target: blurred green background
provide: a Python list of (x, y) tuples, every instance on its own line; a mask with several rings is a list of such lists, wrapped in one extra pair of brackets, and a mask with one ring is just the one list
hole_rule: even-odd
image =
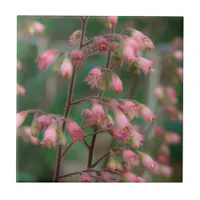
[[(68, 40), (69, 36), (76, 30), (80, 30), (81, 24), (79, 17), (68, 17), (44, 19), (44, 16), (17, 16), (18, 29), (17, 52), (17, 59), (21, 61), (22, 65), (22, 69), (17, 71), (17, 82), (24, 86), (26, 90), (26, 96), (17, 95), (17, 112), (28, 109), (39, 108), (44, 111), (50, 113), (63, 114), (68, 90), (68, 80), (63, 80), (60, 75), (52, 72), (52, 65), (46, 72), (38, 71), (37, 65), (34, 61), (41, 53), (47, 49), (54, 48), (72, 51), (70, 50), (74, 48), (69, 47)], [(150, 53), (144, 51), (145, 57), (152, 58), (160, 60), (164, 54), (172, 50), (172, 42), (175, 37), (183, 37), (183, 17), (119, 17), (116, 32), (119, 33), (128, 27), (136, 28), (150, 37), (155, 45), (155, 51)], [(56, 156), (56, 151), (48, 148), (43, 148), (39, 145), (26, 144), (19, 138), (17, 138), (17, 181), (44, 182), (52, 181)], [(132, 83), (137, 84), (133, 97), (138, 101), (147, 104), (154, 112), (155, 108), (155, 100), (152, 93), (155, 87), (159, 84), (160, 78), (157, 73), (155, 73), (146, 78), (142, 75), (137, 79), (129, 72), (128, 68), (125, 64), (122, 69), (113, 70), (119, 75), (123, 82), (124, 88), (122, 94), (116, 94), (112, 91), (106, 91), (104, 96), (109, 96), (113, 98), (129, 98), (130, 91)], [(85, 60), (84, 65), (77, 76), (76, 83), (73, 95), (74, 100), (90, 95), (95, 95), (97, 91), (90, 88), (83, 80), (94, 66), (103, 65), (105, 62), (106, 54), (95, 54)], [(73, 171), (78, 171), (86, 168), (87, 151), (83, 143), (77, 143), (72, 148), (63, 161), (62, 174)], [(171, 165), (176, 170), (173, 176), (169, 181), (182, 181), (182, 143), (171, 147)], [(38, 36), (22, 37), (21, 33), (24, 21), (28, 19), (37, 20), (46, 26), (44, 36)], [(105, 26), (105, 17), (90, 17), (86, 31), (86, 36), (90, 39), (94, 36), (109, 32)], [(112, 138), (103, 134), (98, 137), (98, 144), (95, 150), (95, 159), (108, 150)], [(82, 120), (81, 115), (82, 110), (87, 107), (91, 108), (91, 103), (85, 103), (73, 107), (70, 114), (71, 118), (80, 124)], [(164, 120), (163, 125), (167, 130), (176, 132), (182, 136), (182, 124), (176, 121)], [(176, 88), (178, 92), (179, 102), (178, 107), (182, 111), (183, 95), (183, 89), (182, 84), (178, 84)], [(146, 127), (146, 123), (141, 118), (132, 122), (136, 124)], [(24, 125), (31, 125), (31, 114), (25, 121)], [(167, 68), (163, 62), (158, 62), (158, 69), (163, 67)]]

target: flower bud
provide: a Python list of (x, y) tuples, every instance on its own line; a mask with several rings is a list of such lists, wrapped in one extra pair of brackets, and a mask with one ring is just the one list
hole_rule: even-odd
[(162, 104), (164, 101), (164, 91), (162, 87), (157, 87), (154, 91), (154, 95)]
[(47, 115), (41, 115), (41, 116), (37, 118), (37, 120), (39, 125), (39, 129), (42, 131), (47, 129), (47, 127), (48, 127), (52, 124), (53, 120), (53, 118), (51, 116)]
[(67, 138), (65, 136), (63, 131), (62, 130), (61, 126), (59, 126), (57, 130), (57, 140), (60, 146), (61, 145), (63, 148), (65, 146), (67, 142)]
[(24, 121), (28, 113), (25, 111), (21, 111), (23, 112), (18, 112), (16, 116), (16, 128), (18, 128)]
[(82, 67), (85, 56), (80, 50), (76, 49), (77, 50), (73, 50), (71, 53), (72, 65), (74, 66), (78, 65), (76, 66)]
[(123, 150), (122, 154), (124, 161), (130, 163), (134, 166), (140, 165), (139, 164), (138, 155), (133, 152), (134, 151), (128, 150)]
[(129, 182), (139, 182), (139, 178), (134, 174), (131, 172), (123, 172), (122, 177), (123, 175), (123, 180)]
[(162, 175), (167, 178), (170, 178), (172, 176), (173, 170), (171, 167), (165, 166), (164, 165), (160, 167), (160, 171), (161, 175)]
[(176, 104), (178, 102), (177, 95), (176, 91), (171, 87), (167, 87), (166, 90), (167, 95), (169, 100), (172, 104)]
[(156, 162), (148, 155), (144, 153), (140, 152), (139, 153), (141, 159), (141, 163), (142, 161), (143, 166), (150, 170), (153, 170), (156, 166)]
[(92, 180), (90, 176), (88, 175), (90, 174), (84, 173), (81, 175), (81, 182), (92, 182)]
[(138, 67), (142, 70), (145, 76), (147, 76), (149, 72), (152, 72), (152, 66), (155, 62), (156, 61), (152, 61), (140, 56), (137, 61), (137, 63)]
[(112, 157), (110, 157), (108, 161), (108, 170), (112, 172), (114, 172), (116, 168), (116, 162), (114, 158)]
[(110, 16), (109, 15), (108, 20), (112, 25), (116, 25), (118, 20), (118, 17), (116, 16)]
[(18, 84), (17, 85), (17, 94), (24, 96), (25, 96), (26, 92), (26, 90), (22, 85)]
[(170, 160), (169, 156), (165, 155), (159, 155), (157, 159), (158, 161), (159, 162), (163, 164), (169, 164)]
[(72, 64), (71, 63), (69, 59), (68, 58), (67, 56), (63, 61), (63, 62), (60, 68), (61, 73), (62, 77), (66, 79), (67, 78), (71, 77), (73, 70)]
[(148, 107), (144, 106), (143, 107), (142, 111), (141, 109), (141, 114), (143, 118), (147, 123), (151, 123), (156, 117), (153, 113)]
[(183, 69), (184, 68), (180, 67), (176, 69), (176, 72), (180, 80), (183, 81)]
[(169, 144), (178, 144), (181, 140), (181, 136), (173, 132), (169, 132), (165, 134), (165, 141)]
[(76, 31), (71, 35), (69, 37), (70, 40), (69, 41), (70, 46), (72, 46), (78, 42), (80, 38), (81, 34), (81, 32), (82, 31), (78, 30)]
[(18, 59), (17, 61), (17, 70), (20, 70), (22, 67), (21, 63)]
[(112, 81), (111, 86), (112, 84), (112, 89), (117, 93), (121, 93), (123, 89), (123, 84), (120, 78), (118, 78), (120, 77), (115, 74), (113, 74), (112, 77)]
[(162, 135), (167, 131), (163, 128), (164, 127), (158, 126), (155, 128), (155, 132), (157, 136)]

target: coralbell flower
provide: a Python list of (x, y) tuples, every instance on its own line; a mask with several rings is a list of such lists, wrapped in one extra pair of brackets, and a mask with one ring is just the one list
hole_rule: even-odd
[(143, 71), (144, 75), (147, 76), (148, 74), (148, 73), (152, 72), (152, 65), (155, 64), (155, 61), (152, 61), (140, 56), (137, 60), (137, 64), (139, 68)]
[(122, 132), (121, 132), (119, 128), (114, 127), (108, 131), (109, 133), (112, 137), (121, 141), (124, 141), (125, 137), (126, 139), (126, 134), (125, 134)]
[(108, 170), (112, 172), (114, 172), (116, 168), (116, 162), (114, 158), (112, 157), (110, 157), (108, 161)]
[(26, 136), (28, 136), (29, 140), (32, 144), (37, 145), (39, 144), (39, 139), (38, 138), (33, 136), (32, 133), (31, 127), (26, 127), (28, 126), (24, 127), (24, 129), (23, 129)]
[(96, 101), (94, 101), (93, 104), (91, 111), (92, 115), (91, 114), (90, 121), (91, 125), (93, 125), (97, 123), (99, 125), (103, 125), (105, 120), (106, 120), (106, 116), (104, 112), (103, 107)]
[(138, 155), (133, 152), (134, 151), (128, 150), (126, 150), (126, 149), (122, 151), (122, 154), (124, 161), (130, 163), (134, 166), (138, 166), (139, 164), (139, 162)]
[(172, 176), (173, 170), (171, 167), (163, 165), (161, 165), (160, 170), (160, 174), (165, 177), (168, 178), (170, 178)]
[(169, 132), (165, 134), (165, 141), (169, 144), (178, 144), (181, 140), (181, 136), (176, 133), (173, 132)]
[(159, 155), (157, 159), (158, 161), (159, 162), (163, 164), (169, 164), (170, 160), (169, 156), (165, 155)]
[(108, 20), (112, 25), (116, 25), (118, 21), (118, 17), (116, 16), (110, 16), (109, 15)]
[(63, 78), (67, 78), (71, 77), (73, 70), (73, 68), (71, 62), (67, 56), (63, 61), (63, 62), (60, 68), (61, 74)]
[(57, 129), (56, 123), (52, 123), (46, 130), (44, 133), (44, 136), (42, 142), (41, 140), (41, 144), (44, 146), (42, 147), (56, 148), (57, 136), (56, 131), (56, 127)]
[(162, 135), (167, 131), (161, 126), (157, 126), (155, 129), (155, 132), (157, 136)]
[(76, 122), (72, 120), (68, 120), (67, 123), (67, 124), (66, 128), (69, 134), (72, 138), (72, 141), (75, 142), (83, 141), (83, 132), (81, 128)]
[(22, 85), (18, 84), (17, 85), (17, 94), (24, 96), (25, 96), (26, 92), (26, 90)]
[(126, 141), (128, 144), (129, 142), (133, 150), (137, 150), (138, 148), (142, 146), (141, 140), (142, 141), (144, 140), (144, 136), (139, 133), (133, 129), (131, 129), (131, 131), (129, 135), (126, 139)]
[(126, 171), (122, 173), (122, 179), (129, 182), (139, 182), (140, 180), (136, 175), (131, 172), (128, 172)]
[(92, 182), (92, 178), (88, 175), (90, 174), (84, 173), (81, 175), (81, 182)]
[(99, 88), (102, 83), (103, 76), (102, 75), (101, 69), (100, 67), (96, 67), (92, 69), (89, 73), (89, 74), (84, 81), (84, 82), (88, 82), (89, 85), (91, 85), (91, 89), (94, 89), (94, 87)]
[(69, 36), (69, 42), (70, 46), (72, 46), (77, 43), (80, 39), (81, 33), (83, 33), (79, 30), (76, 30), (73, 34)]
[(181, 81), (183, 81), (183, 69), (184, 68), (180, 67), (176, 69), (176, 73)]
[(165, 97), (164, 93), (164, 89), (161, 87), (157, 87), (154, 91), (154, 95), (157, 99), (159, 101), (162, 103), (164, 102), (164, 97)]
[(84, 53), (83, 54), (80, 50), (76, 49), (75, 51), (74, 49), (71, 53), (71, 58), (73, 66), (77, 66), (76, 65), (80, 67), (82, 67), (85, 56)]
[(142, 45), (143, 49), (146, 48), (150, 50), (153, 50), (154, 49), (154, 45), (152, 41), (150, 40), (152, 39), (150, 39), (141, 32), (135, 29), (132, 29), (131, 32), (132, 37), (136, 40)]
[(135, 62), (137, 58), (136, 55), (134, 53), (130, 44), (125, 44), (123, 50), (122, 54), (124, 59), (125, 63), (130, 64), (134, 62), (134, 60)]
[(161, 155), (165, 155), (169, 156), (170, 154), (170, 150), (168, 145), (166, 144), (162, 144), (160, 147), (159, 152)]
[(24, 121), (27, 116), (28, 113), (26, 111), (22, 111), (22, 112), (17, 113), (16, 118), (16, 128), (18, 128)]
[(183, 51), (182, 50), (178, 50), (174, 52), (173, 55), (177, 60), (183, 60)]
[(115, 182), (115, 179), (111, 177), (109, 173), (105, 171), (101, 171), (103, 172), (99, 172), (101, 173), (102, 181), (107, 182)]
[(176, 91), (171, 87), (167, 87), (165, 90), (167, 94), (169, 100), (172, 104), (176, 104), (178, 102), (177, 95)]
[(17, 61), (17, 70), (20, 70), (22, 67), (21, 63), (18, 59)]
[(137, 177), (139, 180), (139, 182), (148, 182), (148, 179), (147, 178)]
[(108, 52), (109, 50), (109, 42), (106, 38), (100, 37), (94, 37), (94, 45), (97, 49), (99, 52), (100, 53), (104, 52)]
[(117, 93), (121, 93), (123, 89), (123, 84), (120, 78), (118, 78), (120, 77), (115, 74), (112, 74), (112, 80), (111, 85), (113, 90)]
[(46, 27), (42, 24), (40, 22), (34, 21), (32, 24), (32, 26), (34, 30), (36, 33), (40, 33), (44, 32), (44, 31)]
[(153, 170), (156, 166), (156, 162), (148, 155), (142, 152), (139, 152), (140, 157), (141, 159), (141, 163), (142, 161), (143, 166), (150, 170)]
[(39, 128), (41, 131), (45, 130), (52, 124), (53, 120), (53, 118), (51, 116), (47, 115), (41, 115), (41, 116), (37, 118), (38, 124), (39, 124)]
[(143, 105), (142, 107), (143, 107), (141, 111), (141, 114), (143, 118), (147, 123), (151, 123), (156, 117), (151, 110), (147, 107)]
[(46, 51), (34, 61), (39, 64), (37, 65), (39, 66), (37, 66), (39, 70), (45, 70), (43, 71), (47, 70), (48, 67), (52, 64), (53, 64), (56, 59), (56, 58), (58, 51), (59, 50), (48, 50)]
[(90, 118), (92, 114), (92, 112), (88, 109), (84, 109), (82, 113), (83, 120), (83, 124), (88, 123), (86, 122), (90, 122)]

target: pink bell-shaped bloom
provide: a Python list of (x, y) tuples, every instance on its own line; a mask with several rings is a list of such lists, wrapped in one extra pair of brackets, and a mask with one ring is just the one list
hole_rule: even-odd
[(165, 177), (168, 178), (170, 178), (172, 176), (173, 170), (171, 167), (164, 165), (163, 164), (160, 168), (160, 174)]
[(138, 155), (133, 152), (134, 151), (128, 150), (123, 150), (122, 154), (124, 161), (130, 163), (134, 166), (140, 165), (139, 164), (139, 162)]
[(96, 67), (92, 69), (89, 73), (89, 74), (84, 81), (85, 82), (89, 82), (87, 83), (91, 85), (91, 89), (94, 89), (94, 87), (99, 88), (102, 83), (103, 76), (102, 75), (101, 69), (100, 67)]
[(115, 128), (113, 128), (108, 131), (112, 137), (121, 141), (123, 141), (125, 139), (126, 135), (127, 134), (123, 134), (125, 133), (121, 132), (119, 128), (113, 127)]
[(38, 63), (38, 69), (40, 70), (44, 70), (44, 71), (52, 64), (53, 64), (56, 59), (56, 58), (58, 51), (59, 50), (48, 50), (46, 51), (34, 61), (37, 63)]
[(128, 135), (129, 136), (125, 138), (125, 142), (127, 143), (131, 143), (129, 144), (133, 147), (132, 148), (136, 150), (142, 146), (141, 140), (142, 141), (144, 140), (144, 136), (139, 133), (133, 129), (131, 129), (131, 133)]
[(26, 137), (27, 135), (30, 141), (33, 145), (38, 145), (39, 143), (39, 139), (38, 138), (33, 136), (32, 134), (31, 127), (24, 127), (24, 130), (23, 128), (25, 135), (26, 133)]
[(135, 138), (140, 141), (144, 141), (144, 136), (140, 134), (140, 133), (133, 129), (131, 131), (131, 135)]
[(18, 59), (17, 61), (17, 70), (20, 70), (22, 67), (21, 63)]
[(162, 126), (158, 126), (155, 128), (155, 132), (157, 136), (162, 135), (166, 132), (164, 128)]
[(121, 93), (123, 89), (123, 84), (120, 78), (118, 78), (120, 77), (115, 74), (113, 74), (112, 77), (112, 81), (111, 86), (112, 84), (112, 89), (117, 93)]
[(181, 81), (183, 81), (183, 69), (184, 68), (180, 67), (176, 69), (176, 73)]
[(42, 139), (41, 144), (44, 146), (42, 147), (56, 148), (57, 135), (56, 132), (56, 124), (54, 123), (52, 123), (46, 130), (44, 134), (43, 141)]
[(80, 50), (76, 49), (71, 52), (72, 65), (74, 66), (78, 65), (76, 66), (82, 67), (85, 56)]
[(110, 157), (108, 161), (108, 170), (112, 172), (114, 172), (116, 168), (116, 162), (114, 158)]
[(181, 136), (173, 132), (169, 132), (165, 134), (165, 141), (169, 144), (178, 144), (181, 140)]
[(99, 172), (101, 173), (102, 181), (107, 182), (115, 182), (115, 179), (111, 177), (109, 173), (105, 171), (101, 171), (103, 172)]
[(118, 17), (116, 16), (110, 16), (109, 15), (108, 20), (112, 25), (116, 25), (118, 21)]
[(65, 58), (60, 68), (61, 74), (63, 78), (67, 78), (71, 77), (73, 70), (72, 64), (71, 63), (69, 59), (67, 58)]
[(131, 182), (139, 182), (139, 178), (134, 174), (132, 172), (128, 172), (126, 171), (122, 173), (123, 179), (124, 177), (126, 181)]
[(36, 33), (40, 33), (44, 32), (44, 31), (46, 27), (42, 24), (40, 22), (34, 21), (32, 25)]
[(170, 150), (168, 145), (166, 144), (162, 144), (160, 147), (159, 153), (162, 155), (166, 155), (169, 156), (170, 154)]
[(134, 28), (131, 32), (132, 37), (136, 40), (141, 44), (143, 48), (148, 48), (146, 49), (152, 50), (154, 49), (154, 45), (152, 41), (150, 40), (152, 39), (150, 39), (141, 32), (135, 29)]
[(81, 36), (81, 32), (82, 33), (80, 30), (76, 30), (73, 34), (69, 36), (69, 42), (70, 46), (72, 46), (78, 42)]
[(150, 170), (153, 170), (156, 166), (156, 162), (148, 155), (144, 153), (141, 153), (140, 151), (141, 161), (144, 166), (145, 167)]
[(83, 121), (83, 123), (88, 123), (89, 122), (90, 124), (90, 118), (92, 114), (92, 112), (88, 109), (84, 109), (82, 113)]
[(45, 130), (52, 124), (53, 120), (53, 118), (51, 116), (47, 115), (41, 115), (41, 116), (37, 118), (38, 124), (39, 124), (39, 128), (41, 131)]
[(109, 42), (106, 38), (100, 37), (95, 37), (94, 40), (94, 44), (97, 49), (100, 53), (104, 52), (108, 52), (109, 50)]
[(183, 122), (183, 113), (179, 111), (177, 115), (178, 120), (181, 122)]
[(20, 111), (22, 112), (18, 112), (16, 116), (16, 128), (18, 128), (24, 121), (28, 113), (25, 111)]
[(67, 124), (66, 128), (69, 134), (72, 138), (73, 143), (74, 142), (83, 141), (83, 132), (81, 128), (76, 122), (72, 120), (68, 120), (67, 123)]
[(147, 178), (137, 177), (139, 180), (139, 182), (148, 182), (148, 179)]
[(26, 90), (22, 85), (18, 84), (17, 85), (17, 94), (24, 96), (25, 96), (26, 92)]
[(122, 52), (125, 63), (130, 64), (134, 62), (137, 58), (132, 49), (131, 45), (125, 45), (125, 46), (123, 50), (123, 54)]
[(171, 87), (168, 87), (165, 89), (169, 100), (171, 103), (176, 104), (178, 102), (177, 95), (176, 91)]
[(134, 117), (138, 118), (139, 116), (139, 112), (142, 108), (142, 107), (136, 104), (131, 101), (127, 100), (123, 100), (122, 103), (123, 101), (123, 110), (125, 114), (127, 114), (129, 120), (134, 119)]
[(158, 161), (159, 162), (163, 164), (169, 164), (170, 160), (169, 156), (165, 155), (159, 155), (157, 159)]
[(156, 61), (152, 61), (140, 56), (137, 61), (138, 66), (143, 72), (146, 77), (148, 74), (148, 73), (152, 72), (152, 66), (155, 62)]
[(93, 125), (97, 123), (99, 125), (103, 125), (105, 120), (106, 120), (106, 117), (102, 106), (96, 101), (94, 101), (93, 104), (91, 111), (92, 115), (91, 114), (90, 121), (91, 125)]
[(147, 123), (151, 123), (156, 117), (153, 113), (148, 107), (144, 106), (143, 107), (142, 111), (141, 109), (141, 114), (143, 118)]
[(81, 175), (81, 182), (92, 182), (92, 178), (88, 175), (90, 174), (84, 173)]
[(161, 102), (163, 102), (164, 98), (164, 89), (161, 87), (157, 87), (154, 91), (154, 96)]
[(182, 50), (178, 50), (174, 52), (173, 55), (177, 60), (183, 60), (183, 51)]

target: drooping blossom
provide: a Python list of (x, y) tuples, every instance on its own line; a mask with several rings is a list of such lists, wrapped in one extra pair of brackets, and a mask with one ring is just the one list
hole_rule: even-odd
[(83, 54), (80, 50), (76, 49), (72, 51), (71, 54), (72, 65), (74, 66), (78, 65), (76, 66), (82, 67), (85, 56), (84, 53)]
[(169, 156), (165, 155), (159, 155), (157, 159), (158, 161), (159, 162), (163, 164), (169, 164), (170, 160)]
[(88, 109), (84, 109), (82, 113), (83, 120), (83, 124), (84, 123), (90, 122), (90, 118), (92, 114), (92, 112)]
[(159, 135), (163, 135), (166, 131), (165, 130), (162, 126), (158, 126), (155, 128), (155, 132), (157, 136)]
[(55, 123), (52, 123), (46, 130), (44, 133), (44, 136), (42, 142), (41, 140), (41, 144), (44, 146), (42, 147), (56, 148), (57, 136), (56, 132), (56, 128), (57, 128)]
[(67, 123), (67, 124), (66, 128), (69, 134), (72, 138), (72, 141), (75, 142), (83, 141), (83, 132), (81, 128), (76, 122), (72, 120), (68, 120)]
[(160, 174), (166, 178), (170, 178), (171, 177), (173, 173), (173, 169), (170, 167), (166, 165), (161, 165), (160, 170)]
[(70, 46), (72, 46), (77, 43), (80, 39), (81, 33), (83, 33), (79, 30), (76, 30), (73, 34), (69, 36), (69, 42)]
[(146, 48), (150, 50), (153, 50), (154, 49), (154, 45), (152, 41), (150, 40), (152, 39), (150, 39), (141, 32), (135, 29), (132, 29), (131, 32), (132, 37), (136, 40), (142, 45), (143, 49)]
[(140, 56), (137, 60), (137, 64), (139, 68), (143, 71), (144, 75), (147, 76), (148, 74), (148, 73), (152, 72), (152, 66), (155, 62), (156, 61), (152, 61)]
[(153, 113), (147, 106), (143, 106), (143, 109), (141, 110), (141, 114), (143, 118), (147, 123), (151, 123), (156, 117)]
[(47, 115), (41, 115), (41, 116), (37, 118), (38, 124), (39, 124), (39, 128), (41, 131), (45, 130), (52, 124), (53, 120), (53, 118), (51, 116)]
[(130, 145), (131, 145), (133, 149), (137, 150), (138, 148), (142, 146), (142, 141), (144, 140), (144, 136), (139, 133), (133, 129), (131, 129), (131, 131), (129, 135), (127, 135), (129, 136), (125, 138), (126, 143), (130, 143)]
[(180, 122), (183, 122), (183, 113), (179, 111), (178, 110), (177, 117)]
[(124, 112), (123, 109), (123, 107), (119, 104), (117, 100), (112, 99), (108, 99), (110, 100), (107, 100), (107, 102), (109, 106), (111, 109), (111, 110), (115, 111), (116, 110), (121, 110), (119, 111)]
[(172, 120), (177, 119), (178, 109), (174, 106), (169, 106), (164, 109), (168, 112), (171, 119)]
[(25, 134), (29, 139), (32, 144), (37, 145), (39, 144), (39, 139), (38, 138), (33, 136), (31, 132), (32, 132), (31, 127), (26, 126), (26, 127), (23, 128)]
[(61, 74), (63, 78), (67, 78), (71, 77), (73, 70), (73, 68), (71, 62), (67, 56), (63, 61), (63, 62), (60, 68)]
[(22, 67), (21, 63), (18, 59), (17, 61), (17, 70), (20, 70)]
[(183, 81), (183, 69), (184, 68), (180, 67), (176, 69), (176, 72), (180, 80)]
[(81, 176), (81, 182), (92, 182), (92, 178), (90, 177), (88, 173), (83, 173)]
[(144, 166), (145, 167), (150, 170), (152, 170), (156, 167), (156, 163), (148, 154), (142, 153), (140, 152), (141, 161)]
[(178, 102), (177, 95), (176, 91), (171, 87), (167, 87), (165, 90), (169, 100), (172, 104), (176, 104)]
[(40, 22), (34, 21), (32, 24), (33, 27), (35, 32), (37, 33), (41, 33), (44, 32), (44, 31), (46, 27), (42, 24)]
[(163, 144), (160, 146), (159, 153), (159, 154), (164, 155), (165, 155), (169, 156), (170, 154), (170, 150), (168, 145), (167, 144)]
[(128, 150), (126, 150), (126, 149), (122, 151), (122, 154), (124, 161), (130, 163), (134, 166), (140, 165), (139, 164), (139, 162), (138, 155), (133, 152), (134, 151)]
[(134, 62), (134, 60), (135, 62), (137, 58), (132, 49), (131, 45), (130, 44), (126, 44), (123, 49), (122, 56), (123, 54), (123, 58), (125, 62), (125, 63), (130, 64)]
[(94, 45), (100, 53), (104, 52), (108, 52), (109, 50), (109, 42), (106, 38), (100, 37), (94, 37)]
[(164, 89), (161, 87), (157, 87), (154, 91), (154, 95), (159, 101), (163, 103), (164, 97), (165, 97), (164, 93)]
[(94, 87), (99, 88), (102, 83), (103, 76), (102, 75), (101, 69), (100, 67), (96, 67), (92, 69), (89, 73), (89, 74), (84, 81), (85, 82), (89, 82), (87, 83), (91, 85), (91, 89), (94, 89)]
[(39, 66), (37, 66), (39, 70), (45, 70), (43, 71), (47, 70), (48, 67), (52, 64), (53, 64), (56, 59), (56, 58), (58, 51), (59, 50), (48, 50), (46, 51), (34, 61), (39, 64), (37, 65)]
[(24, 121), (28, 113), (25, 111), (20, 111), (22, 112), (18, 112), (16, 116), (16, 128), (18, 128)]
[(113, 90), (117, 93), (121, 93), (123, 89), (123, 84), (120, 78), (118, 78), (120, 77), (115, 74), (112, 74), (112, 80), (111, 85)]
[(139, 180), (139, 182), (148, 182), (148, 179), (146, 178), (141, 177), (137, 177)]
[(169, 144), (178, 144), (181, 140), (181, 136), (176, 133), (173, 132), (169, 132), (165, 134), (165, 141)]
[(108, 172), (104, 171), (99, 172), (101, 173), (102, 181), (107, 182), (115, 182), (115, 179), (111, 177), (111, 176)]
[(139, 182), (140, 181), (138, 177), (134, 174), (132, 172), (128, 172), (126, 171), (122, 173), (123, 179), (125, 179), (125, 181), (132, 182)]
[(114, 127), (108, 131), (109, 133), (112, 137), (121, 141), (124, 141), (125, 137), (126, 139), (126, 135), (123, 131), (122, 133), (119, 128)]
[(99, 125), (103, 125), (105, 120), (106, 120), (106, 116), (104, 112), (103, 107), (96, 101), (94, 101), (93, 104), (91, 111), (91, 115), (90, 120), (91, 125), (93, 125), (97, 123)]
[(114, 158), (110, 157), (108, 161), (108, 170), (112, 172), (115, 171), (116, 167), (116, 162)]
[(17, 94), (24, 96), (26, 94), (26, 90), (22, 85), (18, 84), (17, 85)]
[(183, 60), (183, 51), (182, 50), (178, 50), (174, 52), (173, 55), (177, 60)]
[(109, 15), (108, 20), (112, 25), (116, 25), (118, 21), (118, 17), (116, 16), (110, 16)]

